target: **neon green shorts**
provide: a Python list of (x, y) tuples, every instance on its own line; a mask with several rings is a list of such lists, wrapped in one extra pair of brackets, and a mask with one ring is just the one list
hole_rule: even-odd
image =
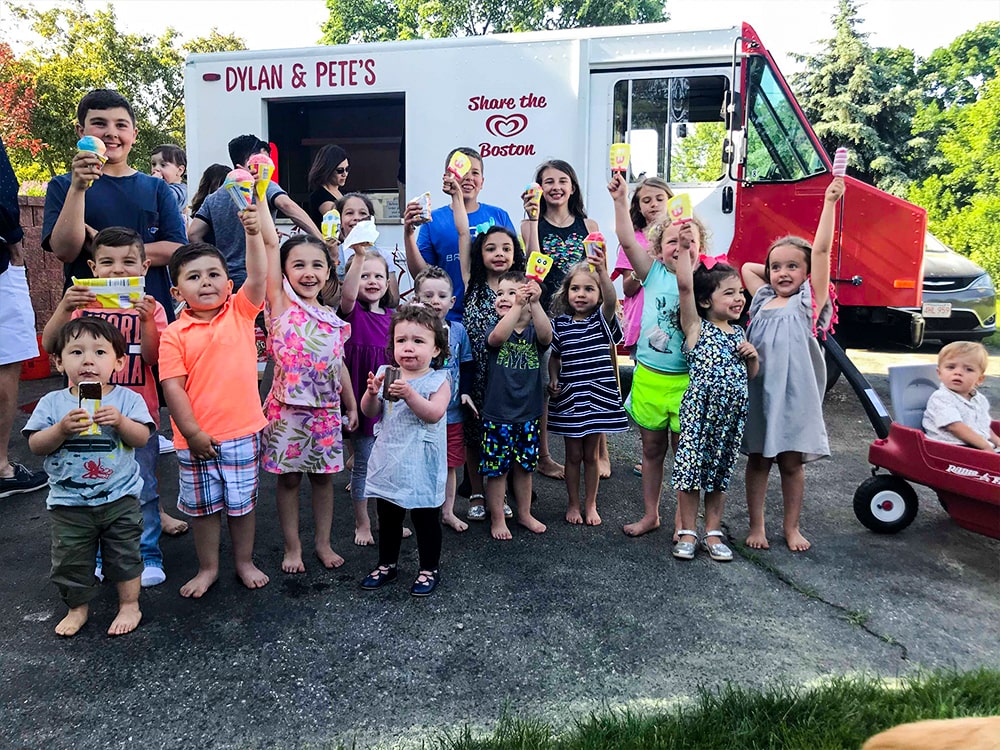
[(625, 405), (626, 410), (636, 423), (644, 429), (658, 431), (669, 430), (676, 433), (680, 431), (679, 411), (682, 398), (688, 386), (690, 377), (688, 373), (660, 373), (637, 364), (634, 369), (631, 391)]

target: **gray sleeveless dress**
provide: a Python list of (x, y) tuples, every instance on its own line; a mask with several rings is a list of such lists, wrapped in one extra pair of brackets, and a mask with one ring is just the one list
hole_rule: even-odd
[[(802, 452), (804, 463), (830, 455), (822, 408), (826, 377), (825, 364), (820, 345), (813, 333), (813, 300), (810, 283), (806, 281), (795, 296), (781, 308), (763, 309), (777, 295), (770, 285), (762, 286), (752, 299), (747, 337), (759, 353), (760, 370), (756, 378), (749, 381), (749, 399), (747, 419), (741, 449), (745, 454), (756, 453), (771, 459), (782, 452)], [(833, 313), (832, 303), (828, 301), (818, 316), (816, 330), (827, 330)]]

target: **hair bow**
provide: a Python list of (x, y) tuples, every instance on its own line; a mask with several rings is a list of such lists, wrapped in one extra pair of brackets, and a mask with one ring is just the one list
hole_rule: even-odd
[(704, 266), (706, 270), (711, 270), (715, 265), (720, 263), (728, 265), (729, 263), (727, 255), (725, 254), (717, 256), (708, 256), (700, 254), (698, 258), (699, 262)]
[(496, 220), (491, 216), (488, 221), (476, 225), (472, 227), (471, 236), (474, 237), (486, 232), (492, 227), (496, 225)]

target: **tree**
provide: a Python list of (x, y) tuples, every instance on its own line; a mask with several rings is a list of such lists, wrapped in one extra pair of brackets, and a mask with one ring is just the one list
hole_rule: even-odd
[(911, 178), (908, 170), (920, 142), (916, 142), (910, 127), (919, 102), (920, 90), (915, 70), (916, 60), (911, 49), (873, 49), (858, 27), (861, 23), (856, 0), (839, 0), (838, 12), (832, 17), (835, 33), (816, 57), (798, 56), (807, 68), (793, 78), (799, 101), (824, 147), (831, 153), (838, 147), (847, 146), (853, 151), (852, 174), (883, 189), (900, 194), (904, 192)]
[(158, 144), (166, 142), (184, 143), (183, 83), (183, 64), (186, 53), (246, 49), (242, 39), (212, 30), (208, 36), (182, 43), (178, 32), (170, 27), (159, 36), (121, 32), (118, 28), (113, 7), (89, 13), (81, 0), (72, 1), (48, 10), (39, 10), (35, 7), (7, 5), (13, 16), (35, 33), (14, 68), (33, 85), (37, 102), (30, 115), (30, 133), (46, 145), (28, 160), (23, 153), (12, 154), (15, 168), (22, 179), (45, 179), (67, 170), (75, 150), (76, 135), (74, 129), (77, 104), (84, 94), (95, 88), (115, 88), (131, 102), (135, 110), (139, 134), (133, 150), (139, 160)]
[(476, 4), (463, 0), (327, 0), (328, 20), (323, 24), (321, 44), (337, 44), (422, 38), (435, 38), (575, 27), (654, 22), (668, 20), (663, 0), (614, 0), (607, 2), (592, 0), (569, 0), (563, 3), (552, 0), (482, 0)]
[(30, 117), (36, 105), (34, 89), (30, 77), (20, 70), (9, 44), (0, 43), (0, 137), (11, 152), (25, 151), (32, 156), (36, 155), (45, 145), (41, 140), (32, 136), (30, 128)]

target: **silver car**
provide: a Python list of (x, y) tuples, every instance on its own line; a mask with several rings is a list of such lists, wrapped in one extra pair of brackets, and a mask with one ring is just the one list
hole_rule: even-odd
[(922, 309), (910, 308), (914, 312), (921, 312), (926, 322), (924, 339), (945, 342), (956, 340), (982, 340), (996, 332), (996, 292), (990, 276), (979, 266), (950, 248), (928, 232), (925, 243)]

